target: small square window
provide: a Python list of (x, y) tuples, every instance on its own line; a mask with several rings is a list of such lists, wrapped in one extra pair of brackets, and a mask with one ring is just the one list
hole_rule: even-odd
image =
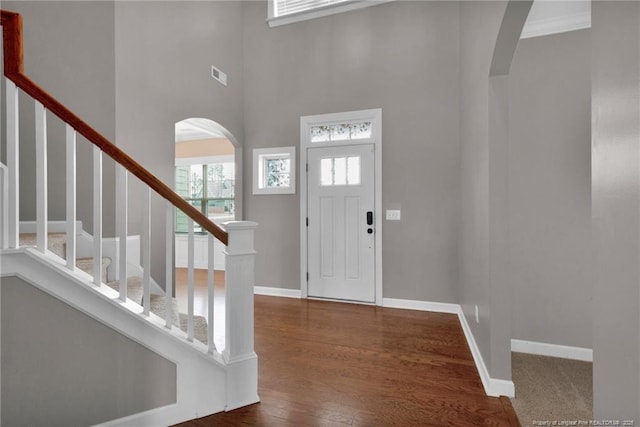
[(253, 149), (253, 194), (295, 194), (295, 147), (277, 147), (279, 148)]

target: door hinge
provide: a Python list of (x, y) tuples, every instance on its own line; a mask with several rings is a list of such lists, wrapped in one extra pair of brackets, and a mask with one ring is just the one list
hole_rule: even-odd
[(307, 162), (306, 164), (306, 171), (307, 173), (309, 169), (309, 165)]
[(309, 220), (307, 216), (306, 221), (306, 225), (308, 228), (309, 224)]
[(306, 276), (307, 283), (309, 280), (309, 274), (307, 271)]

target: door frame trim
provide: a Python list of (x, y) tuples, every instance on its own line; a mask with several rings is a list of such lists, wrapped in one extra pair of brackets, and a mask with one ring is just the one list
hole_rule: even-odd
[[(308, 263), (308, 241), (306, 221), (308, 208), (307, 199), (307, 149), (312, 148), (352, 145), (374, 144), (374, 209), (377, 214), (374, 219), (375, 227), (375, 305), (381, 306), (383, 302), (382, 250), (382, 108), (374, 109), (306, 116), (300, 117), (300, 142), (299, 159), (300, 219), (300, 286), (302, 298), (308, 298), (308, 283), (307, 279)], [(342, 122), (362, 121), (369, 119), (372, 123), (372, 139), (348, 140), (341, 142), (324, 142), (310, 143), (310, 127), (315, 125)]]

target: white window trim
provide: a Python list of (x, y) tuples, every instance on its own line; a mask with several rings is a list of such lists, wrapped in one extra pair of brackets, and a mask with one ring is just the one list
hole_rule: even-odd
[(267, 22), (270, 27), (276, 27), (289, 24), (318, 18), (378, 5), (391, 2), (397, 0), (354, 0), (313, 9), (307, 11), (303, 11), (278, 17), (274, 16), (275, 11), (274, 0), (268, 0), (268, 17)]
[[(295, 146), (289, 147), (282, 147), (259, 149), (253, 149), (253, 194), (258, 195), (285, 194), (295, 194), (296, 190), (296, 163)], [(288, 187), (266, 187), (264, 180), (266, 177), (259, 172), (265, 169), (265, 161), (271, 158), (284, 158), (286, 157), (290, 158), (290, 179)]]
[[(374, 166), (375, 170), (374, 183), (374, 205), (376, 214), (374, 218), (376, 231), (375, 236), (376, 254), (375, 265), (375, 305), (382, 306), (383, 302), (382, 249), (382, 109), (365, 110), (309, 116), (303, 116), (300, 120), (300, 162), (301, 166), (300, 181), (300, 268), (301, 298), (308, 298), (308, 290), (307, 273), (308, 269), (307, 248), (308, 238), (305, 218), (307, 217), (307, 176), (305, 172), (307, 161), (307, 152), (309, 148), (366, 144), (374, 144), (375, 152)], [(313, 126), (339, 123), (358, 122), (360, 121), (372, 121), (372, 137), (368, 139), (362, 139), (338, 141), (327, 141), (310, 143), (310, 131)]]

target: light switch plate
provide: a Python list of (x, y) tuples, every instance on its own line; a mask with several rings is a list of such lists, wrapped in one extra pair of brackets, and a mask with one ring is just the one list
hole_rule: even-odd
[(400, 220), (401, 218), (401, 211), (399, 210), (386, 210), (386, 220)]

